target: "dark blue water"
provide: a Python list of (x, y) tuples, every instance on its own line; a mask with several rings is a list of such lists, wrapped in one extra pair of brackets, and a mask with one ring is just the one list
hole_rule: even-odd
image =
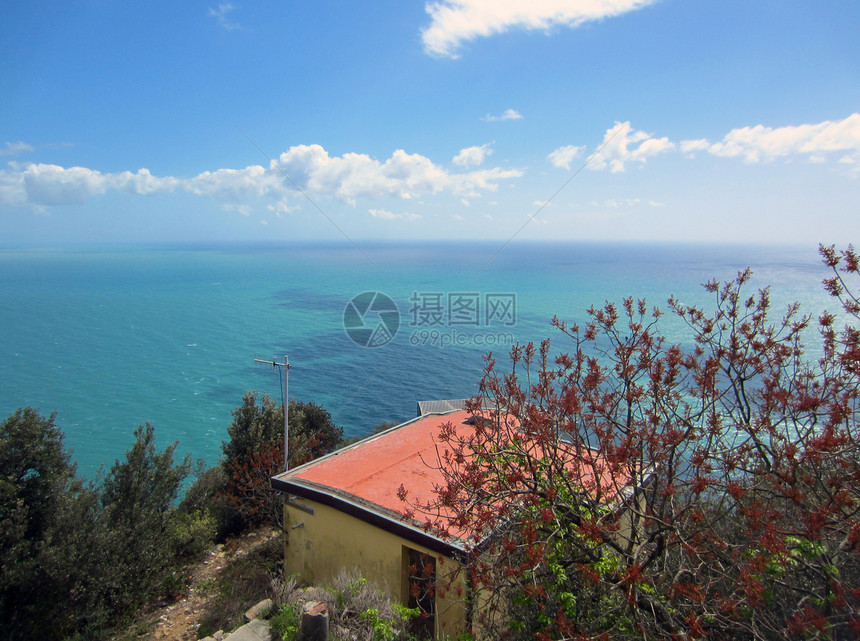
[[(363, 253), (350, 245), (153, 248), (146, 249), (71, 251), (0, 251), (0, 416), (27, 404), (56, 414), (83, 475), (93, 476), (102, 464), (108, 466), (129, 447), (134, 427), (149, 419), (163, 444), (179, 440), (179, 450), (215, 463), (234, 408), (248, 389), (267, 393), (280, 400), (280, 380), (276, 369), (254, 365), (253, 358), (290, 357), (290, 397), (326, 406), (347, 435), (365, 435), (381, 421), (402, 421), (414, 416), (417, 400), (466, 397), (476, 392), (485, 353), (491, 349), (501, 362), (511, 343), (553, 338), (559, 350), (566, 342), (550, 325), (551, 316), (584, 323), (588, 306), (633, 295), (663, 307), (671, 294), (688, 303), (707, 304), (711, 299), (699, 285), (710, 278), (729, 279), (747, 265), (756, 271), (755, 287), (771, 284), (776, 308), (798, 299), (813, 314), (832, 304), (819, 285), (826, 273), (814, 248), (719, 246), (517, 243), (500, 250), (497, 244), (416, 244), (362, 245)], [(396, 336), (378, 348), (357, 345), (344, 330), (344, 310), (352, 297), (367, 291), (385, 293), (400, 310)], [(662, 324), (673, 342), (690, 340), (680, 324), (667, 317)], [(384, 342), (387, 322), (370, 310), (365, 317), (368, 328), (382, 328), (376, 340)]]

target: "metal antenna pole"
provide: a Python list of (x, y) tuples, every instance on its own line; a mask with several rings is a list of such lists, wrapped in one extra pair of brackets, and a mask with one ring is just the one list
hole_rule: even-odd
[(273, 361), (258, 359), (254, 359), (256, 363), (268, 364), (274, 367), (283, 367), (284, 371), (284, 471), (288, 471), (288, 455), (289, 451), (288, 444), (288, 435), (289, 437), (288, 424), (289, 396), (288, 391), (288, 382), (290, 365), (288, 360), (288, 356), (284, 354), (284, 362), (282, 363), (272, 360)]
[(289, 455), (290, 451), (290, 361), (284, 353), (284, 473), (290, 468), (290, 459)]

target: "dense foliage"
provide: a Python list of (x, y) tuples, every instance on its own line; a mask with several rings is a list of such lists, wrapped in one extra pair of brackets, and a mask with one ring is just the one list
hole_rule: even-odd
[(858, 276), (858, 256), (850, 249), (821, 248), (823, 259), (835, 272), (824, 286), (841, 300), (848, 326), (838, 330), (836, 316), (827, 313), (818, 319), (824, 346), (820, 360), (808, 362), (801, 336), (812, 321), (793, 306), (774, 319), (767, 288), (747, 296), (748, 270), (729, 283), (704, 285), (715, 299), (712, 313), (670, 299), (669, 306), (691, 329), (691, 349), (669, 344), (659, 331), (660, 312), (632, 299), (591, 309), (585, 327), (554, 323), (572, 343), (572, 352), (552, 357), (549, 342), (513, 348), (511, 368), (501, 373), (489, 356), (478, 396), (469, 406), (478, 419), (473, 427), (445, 426), (438, 466), (445, 478), (431, 503), (411, 506), (412, 514), (424, 513), (430, 526), (469, 538), (470, 555), (463, 567), (475, 605), (475, 633), (489, 638), (624, 639), (714, 639), (855, 638), (860, 635), (860, 338), (856, 325), (860, 304), (846, 279)]
[[(223, 443), (222, 468), (224, 472), (224, 484), (217, 496), (223, 511), (224, 532), (228, 533), (253, 525), (264, 523), (282, 524), (283, 512), (281, 497), (271, 489), (270, 478), (284, 469), (284, 405), (276, 405), (267, 394), (258, 399), (256, 392), (250, 392), (243, 397), (243, 404), (233, 411), (233, 420), (228, 429), (230, 440)], [(343, 445), (343, 430), (335, 425), (328, 411), (316, 404), (291, 400), (289, 404), (288, 426), (289, 432), (289, 467), (293, 468), (334, 450)]]
[[(22, 408), (0, 423), (0, 614), (4, 640), (32, 639), (98, 638), (151, 598), (176, 596), (185, 590), (185, 564), (203, 554), (215, 539), (265, 522), (276, 523), (281, 517), (280, 501), (269, 485), (269, 477), (283, 468), (283, 410), (264, 395), (258, 404), (256, 393), (248, 393), (233, 415), (221, 464), (206, 471), (197, 469), (197, 479), (177, 507), (177, 498), (192, 467), (189, 457), (175, 463), (176, 442), (159, 451), (153, 426), (148, 423), (136, 429), (131, 449), (96, 483), (79, 480), (54, 417), (43, 417), (33, 408)], [(315, 404), (292, 402), (290, 406), (291, 464), (297, 465), (339, 446), (343, 432), (334, 425), (328, 412)]]
[(44, 418), (33, 408), (24, 408), (0, 423), (0, 612), (4, 639), (61, 639), (77, 634), (83, 637), (95, 636), (110, 624), (114, 624), (146, 598), (170, 589), (181, 536), (173, 525), (176, 512), (172, 505), (190, 466), (188, 459), (177, 465), (172, 461), (175, 444), (158, 453), (155, 448), (153, 426), (137, 428), (134, 444), (123, 461), (116, 461), (101, 484), (88, 484), (78, 480), (53, 417)]
[(103, 582), (103, 589), (112, 594), (122, 595), (122, 599), (140, 601), (164, 588), (182, 592), (182, 583), (176, 584), (176, 578), (171, 576), (179, 542), (176, 535), (178, 515), (174, 505), (183, 481), (191, 470), (191, 461), (187, 455), (181, 463), (174, 464), (173, 459), (176, 443), (171, 444), (162, 452), (156, 451), (154, 428), (148, 423), (135, 431), (135, 441), (123, 462), (116, 461), (101, 485), (102, 519), (107, 533), (106, 547), (101, 551), (110, 561), (111, 571)]

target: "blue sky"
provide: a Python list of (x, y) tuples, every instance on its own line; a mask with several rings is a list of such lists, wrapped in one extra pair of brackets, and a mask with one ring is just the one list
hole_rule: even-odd
[(459, 0), (350, 2), (282, 0), (275, 2), (24, 2), (5, 2), (0, 37), (0, 246), (121, 243), (406, 239), (537, 239), (843, 243), (858, 240), (860, 214), (860, 2), (795, 0)]

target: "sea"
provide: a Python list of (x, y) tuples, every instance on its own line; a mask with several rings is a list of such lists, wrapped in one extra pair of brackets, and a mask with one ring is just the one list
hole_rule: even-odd
[[(27, 405), (46, 415), (54, 413), (82, 477), (96, 478), (127, 452), (137, 426), (151, 421), (161, 447), (178, 441), (177, 455), (188, 453), (208, 466), (217, 463), (233, 410), (249, 390), (283, 401), (283, 369), (270, 363), (289, 361), (289, 398), (323, 405), (348, 437), (368, 435), (379, 422), (402, 422), (416, 416), (418, 401), (466, 398), (476, 393), (488, 353), (504, 372), (510, 347), (549, 338), (554, 352), (572, 349), (572, 341), (551, 325), (553, 315), (569, 323), (587, 323), (587, 308), (632, 296), (665, 310), (668, 297), (713, 310), (716, 298), (701, 287), (710, 279), (730, 280), (748, 266), (755, 272), (748, 293), (768, 286), (776, 312), (795, 300), (812, 316), (837, 307), (820, 286), (827, 273), (814, 246), (784, 246), (513, 241), (507, 244), (487, 242), (333, 243), (26, 249), (0, 248), (0, 419)], [(672, 343), (689, 345), (693, 338), (682, 322), (667, 313), (660, 321), (660, 329)], [(808, 336), (814, 354), (815, 331)]]

